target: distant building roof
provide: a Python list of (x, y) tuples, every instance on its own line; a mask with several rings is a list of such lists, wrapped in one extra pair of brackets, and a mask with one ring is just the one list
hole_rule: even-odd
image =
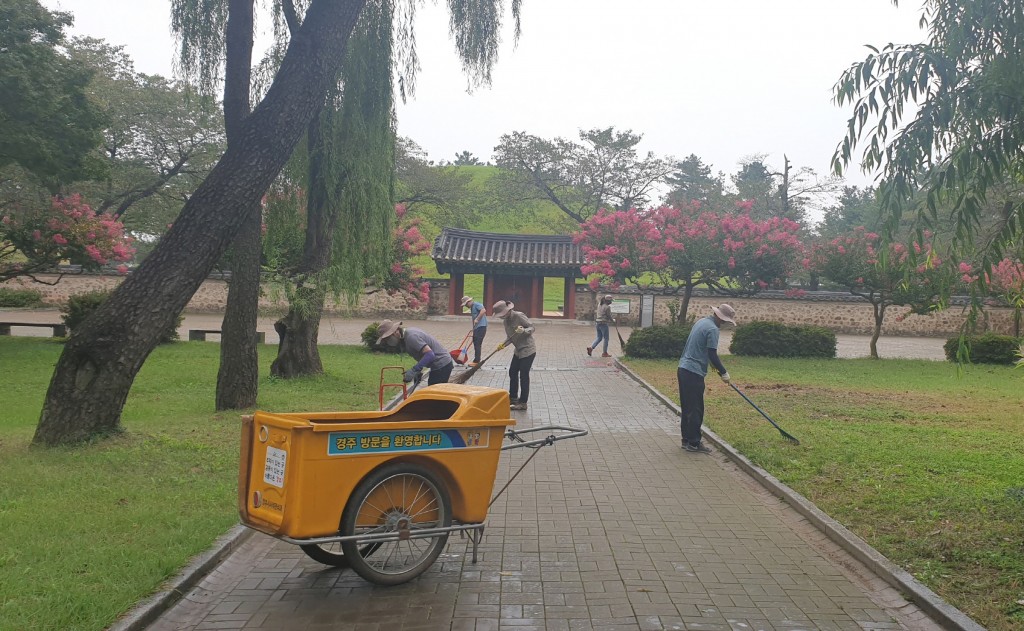
[(440, 273), (501, 273), (552, 276), (580, 276), (580, 267), (585, 261), (580, 247), (572, 242), (572, 237), (565, 235), (532, 235), (502, 234), (449, 228), (445, 228), (435, 241), (432, 252), (432, 256)]

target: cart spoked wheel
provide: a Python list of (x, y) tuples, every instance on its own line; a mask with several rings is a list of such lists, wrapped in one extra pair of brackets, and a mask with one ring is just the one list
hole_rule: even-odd
[[(345, 568), (349, 567), (349, 562), (342, 549), (342, 545), (339, 541), (330, 543), (301, 545), (300, 547), (303, 552), (312, 559), (323, 564), (341, 568)], [(373, 543), (360, 546), (360, 554), (365, 557), (371, 555), (380, 547), (381, 543)]]
[[(342, 521), (342, 534), (347, 535), (362, 535), (396, 532), (414, 535), (417, 530), (450, 526), (452, 520), (450, 499), (447, 490), (427, 468), (411, 463), (394, 463), (380, 468), (365, 478), (350, 497)], [(342, 549), (350, 567), (365, 580), (382, 585), (395, 585), (409, 581), (424, 572), (439, 556), (448, 538), (448, 532), (420, 538), (413, 537), (370, 544), (379, 546), (367, 554), (367, 544), (356, 541), (342, 542)]]

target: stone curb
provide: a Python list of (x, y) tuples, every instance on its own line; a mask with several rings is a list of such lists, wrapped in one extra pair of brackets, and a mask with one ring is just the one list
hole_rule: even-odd
[[(941, 626), (954, 631), (985, 631), (985, 627), (981, 626), (964, 613), (951, 605), (904, 570), (897, 566), (856, 535), (822, 511), (811, 502), (763, 469), (753, 463), (711, 430), (703, 427), (703, 432), (708, 440), (744, 471), (772, 493), (784, 500), (832, 540), (889, 584), (900, 591)], [(625, 374), (636, 381), (676, 414), (680, 414), (680, 408), (661, 393), (653, 386), (634, 373), (616, 358), (613, 363)]]
[(151, 597), (139, 603), (110, 626), (106, 631), (142, 631), (155, 621), (160, 615), (170, 608), (209, 573), (219, 565), (222, 560), (250, 537), (254, 531), (239, 524), (217, 539), (210, 549), (194, 557), (188, 565), (166, 585), (164, 589)]

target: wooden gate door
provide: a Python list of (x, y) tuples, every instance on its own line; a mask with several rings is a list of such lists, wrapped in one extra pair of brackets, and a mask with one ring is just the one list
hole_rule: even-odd
[(526, 276), (507, 275), (501, 276), (496, 275), (493, 279), (494, 295), (494, 301), (501, 300), (511, 300), (515, 305), (515, 310), (523, 312), (529, 317), (540, 317), (540, 311), (535, 312), (533, 301), (533, 291), (536, 280), (534, 277)]

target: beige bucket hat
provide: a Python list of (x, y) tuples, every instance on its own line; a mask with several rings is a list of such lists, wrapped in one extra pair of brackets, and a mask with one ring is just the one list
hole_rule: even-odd
[(380, 345), (383, 339), (395, 333), (403, 322), (395, 322), (391, 320), (385, 320), (380, 323), (378, 330), (379, 337), (377, 339), (376, 344)]
[(736, 323), (734, 319), (736, 314), (734, 308), (727, 304), (723, 304), (718, 307), (712, 307), (712, 310), (718, 318), (726, 322), (736, 325)]
[(508, 312), (514, 308), (514, 303), (504, 300), (500, 300), (493, 304), (492, 311), (493, 317), (503, 318)]

